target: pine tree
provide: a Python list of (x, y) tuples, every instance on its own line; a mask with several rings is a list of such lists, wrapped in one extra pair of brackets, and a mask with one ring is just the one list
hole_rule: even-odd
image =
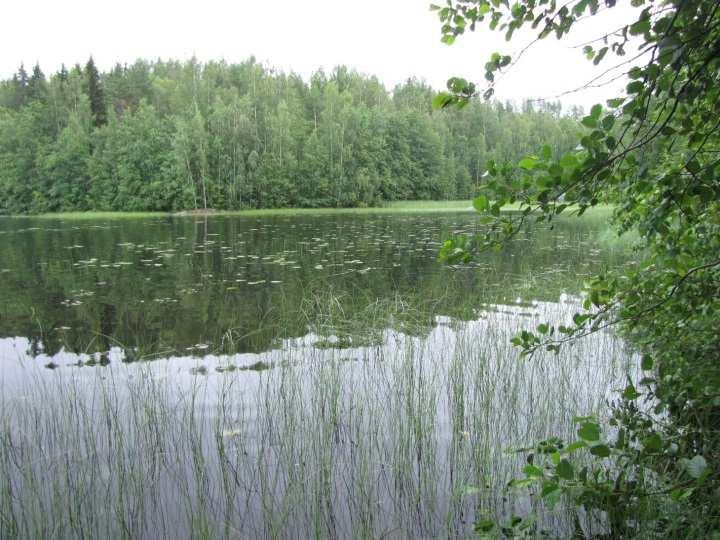
[(91, 109), (94, 119), (95, 126), (98, 127), (105, 125), (107, 122), (107, 113), (103, 88), (99, 73), (91, 56), (85, 66), (85, 73), (87, 88), (86, 88), (90, 103)]

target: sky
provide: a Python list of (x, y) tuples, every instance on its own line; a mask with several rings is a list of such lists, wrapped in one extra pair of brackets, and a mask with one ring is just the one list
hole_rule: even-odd
[[(461, 76), (474, 81), (483, 81), (484, 65), (492, 52), (511, 53), (519, 51), (533, 36), (521, 33), (508, 44), (500, 34), (486, 30), (463, 36), (451, 47), (440, 42), (440, 24), (435, 13), (429, 11), (430, 0), (206, 0), (126, 0), (117, 3), (104, 0), (9, 0), (4, 4), (0, 32), (0, 78), (11, 77), (22, 62), (29, 70), (38, 61), (46, 74), (57, 71), (61, 65), (84, 64), (92, 53), (100, 69), (108, 69), (116, 63), (130, 63), (138, 58), (153, 59), (160, 58), (241, 61), (254, 55), (260, 62), (307, 77), (320, 67), (328, 71), (341, 64), (378, 77), (389, 89), (412, 76), (426, 81), (436, 89), (444, 89), (448, 77)], [(603, 35), (607, 30), (618, 28), (630, 9), (618, 7), (582, 23), (568, 38), (559, 41), (551, 37), (533, 46), (496, 86), (496, 97), (503, 100), (551, 99), (585, 84), (601, 71), (584, 58), (578, 45)], [(616, 95), (624, 84), (620, 80), (608, 86), (563, 96), (564, 105), (578, 104), (587, 107)]]

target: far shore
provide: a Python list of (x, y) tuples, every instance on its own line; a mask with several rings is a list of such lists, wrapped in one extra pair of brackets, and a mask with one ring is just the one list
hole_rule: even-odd
[[(121, 211), (77, 211), (35, 214), (0, 215), (6, 218), (32, 218), (76, 220), (169, 217), (210, 217), (233, 216), (243, 217), (310, 215), (420, 213), (465, 212), (475, 212), (471, 200), (450, 200), (448, 201), (395, 201), (383, 206), (355, 208), (279, 208), (234, 210), (200, 209), (192, 209), (168, 212), (156, 211), (127, 212)], [(593, 213), (600, 211), (605, 212), (613, 208), (607, 205), (599, 205), (592, 209)], [(516, 204), (504, 206), (503, 211), (517, 211), (520, 207)]]
[(395, 201), (383, 206), (374, 207), (332, 208), (278, 208), (234, 210), (202, 209), (191, 209), (168, 212), (160, 211), (145, 211), (135, 212), (113, 211), (78, 211), (36, 214), (24, 214), (5, 216), (3, 217), (22, 218), (74, 219), (136, 218), (173, 216), (184, 217), (247, 216), (302, 215), (381, 213), (398, 213), (451, 212), (474, 211), (471, 200), (453, 200), (451, 201)]

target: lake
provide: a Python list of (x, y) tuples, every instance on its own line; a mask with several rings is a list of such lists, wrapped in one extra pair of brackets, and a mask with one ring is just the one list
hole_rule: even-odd
[[(523, 515), (537, 502), (506, 490), (506, 483), (521, 471), (525, 455), (511, 451), (552, 435), (572, 437), (574, 416), (597, 413), (634, 371), (633, 356), (613, 333), (603, 331), (560, 351), (523, 359), (509, 341), (516, 331), (545, 323), (572, 320), (584, 279), (604, 268), (627, 264), (632, 252), (607, 233), (607, 215), (599, 214), (521, 234), (505, 251), (483, 255), (471, 265), (451, 268), (436, 261), (441, 240), (455, 234), (472, 235), (480, 226), (473, 212), (411, 213), (126, 218), (87, 220), (0, 218), (0, 537), (291, 538), (466, 537), (478, 518)], [(573, 522), (564, 510), (540, 509), (543, 528), (568, 533)]]

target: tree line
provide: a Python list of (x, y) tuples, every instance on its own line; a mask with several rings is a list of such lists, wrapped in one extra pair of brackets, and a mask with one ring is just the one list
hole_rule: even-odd
[(341, 66), (328, 73), (317, 71), (306, 81), (296, 74), (280, 72), (251, 58), (239, 64), (141, 60), (100, 73), (91, 57), (84, 67), (77, 65), (46, 77), (38, 64), (28, 73), (23, 65), (11, 79), (0, 82), (0, 213), (29, 213), (84, 210), (114, 210), (123, 211), (279, 207), (370, 206), (392, 200), (469, 198), (475, 195), (488, 161), (516, 160), (547, 143), (560, 153), (575, 146), (579, 109), (563, 116), (560, 103), (487, 103), (474, 100), (461, 111), (432, 111), (433, 88), (413, 78), (389, 91), (376, 77), (364, 75)]

